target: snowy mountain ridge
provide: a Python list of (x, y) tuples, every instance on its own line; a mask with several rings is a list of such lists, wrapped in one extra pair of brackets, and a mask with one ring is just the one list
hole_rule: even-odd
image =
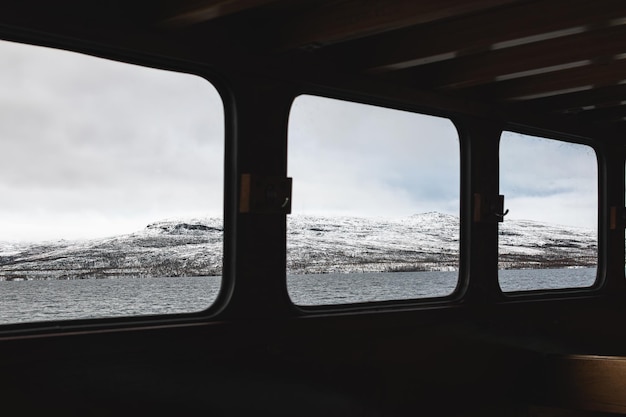
[[(109, 277), (200, 276), (221, 274), (223, 229), (221, 218), (165, 220), (152, 223), (135, 233), (107, 238), (78, 241), (64, 241), (22, 244), (0, 242), (0, 280), (105, 278)], [(424, 213), (402, 218), (366, 218), (356, 217), (293, 215), (288, 217), (288, 273), (367, 272), (427, 270), (454, 270), (458, 268), (459, 239), (459, 221), (457, 217), (439, 213)], [(527, 221), (507, 221), (500, 226), (500, 258), (502, 268), (589, 266), (596, 262), (597, 245), (595, 232), (589, 230)]]

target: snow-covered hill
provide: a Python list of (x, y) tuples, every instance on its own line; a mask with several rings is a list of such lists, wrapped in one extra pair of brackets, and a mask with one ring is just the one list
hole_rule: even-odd
[[(374, 218), (296, 216), (291, 217), (289, 224), (288, 257), (288, 270), (293, 273), (306, 273), (376, 271), (450, 270), (458, 269), (459, 234), (459, 219), (455, 216), (430, 212), (396, 219)], [(515, 268), (543, 268), (569, 266), (590, 266), (596, 263), (597, 242), (596, 233), (590, 230), (528, 221), (514, 221), (508, 220), (500, 224), (500, 267), (508, 269)]]
[(595, 231), (587, 229), (555, 225), (544, 223), (520, 220), (520, 221), (507, 220), (499, 225), (499, 241), (500, 267), (504, 269), (523, 268), (549, 268), (575, 266), (592, 266), (597, 264), (597, 235)]
[(447, 270), (456, 268), (458, 263), (459, 233), (458, 218), (438, 213), (426, 213), (403, 218), (372, 218), (292, 216), (288, 225), (288, 270), (293, 273), (305, 273), (420, 270)]
[[(0, 243), (0, 280), (25, 279), (71, 279), (128, 276), (138, 277), (220, 275), (221, 271), (223, 229), (221, 219), (208, 218), (204, 219), (169, 220), (156, 222), (135, 233), (110, 238), (71, 242), (65, 241), (25, 244)], [(438, 213), (425, 213), (403, 218), (328, 217), (295, 215), (289, 217), (288, 232), (288, 273), (302, 273), (428, 270), (452, 270), (458, 267), (459, 222), (457, 217)], [(507, 221), (500, 228), (501, 266), (507, 268), (532, 267), (585, 266), (594, 264), (596, 259), (596, 237), (593, 231), (526, 221)]]
[(98, 278), (121, 276), (143, 277), (162, 276), (200, 276), (221, 274), (223, 229), (221, 219), (192, 219), (185, 221), (162, 221), (148, 225), (144, 230), (131, 234), (108, 238), (79, 241), (63, 241), (28, 244), (0, 244), (0, 279), (65, 279)]

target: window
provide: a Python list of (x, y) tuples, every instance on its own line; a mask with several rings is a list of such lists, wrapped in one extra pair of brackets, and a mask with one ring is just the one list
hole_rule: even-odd
[(455, 289), (458, 281), (460, 164), (458, 136), (453, 124), (447, 119), (327, 98), (303, 95), (294, 100), (289, 121), (289, 174), (293, 179), (293, 214), (288, 217), (288, 291), (293, 302), (300, 306), (330, 305), (390, 300), (401, 300), (449, 296)]
[(223, 108), (219, 95), (212, 85), (198, 76), (143, 67), (101, 59), (70, 52), (7, 42), (0, 42), (0, 148), (0, 323), (196, 312), (208, 308), (215, 299), (220, 286), (222, 262)]
[(500, 181), (501, 193), (505, 195), (505, 207), (510, 210), (499, 230), (499, 282), (503, 291), (512, 291), (588, 287), (594, 284), (596, 278), (597, 252), (597, 164), (595, 152), (589, 146), (508, 132), (504, 132), (501, 138), (500, 151)]

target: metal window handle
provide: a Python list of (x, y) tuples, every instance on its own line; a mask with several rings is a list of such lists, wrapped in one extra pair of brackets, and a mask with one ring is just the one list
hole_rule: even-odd
[(258, 174), (241, 174), (240, 202), (239, 213), (289, 214), (291, 211), (292, 193), (292, 179), (280, 176), (270, 176)]
[(503, 213), (499, 213), (493, 212), (493, 215), (501, 219), (502, 219), (509, 213), (509, 209), (506, 209)]
[(474, 197), (473, 222), (496, 223), (503, 222), (504, 217), (508, 214), (509, 210), (504, 210), (504, 196), (497, 194), (487, 194), (475, 193)]

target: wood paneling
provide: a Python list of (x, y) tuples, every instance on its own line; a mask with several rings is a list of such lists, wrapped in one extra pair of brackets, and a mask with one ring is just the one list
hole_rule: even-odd
[(172, 28), (183, 27), (205, 22), (221, 17), (242, 11), (252, 9), (276, 2), (278, 0), (198, 0), (190, 2), (172, 2), (171, 7), (165, 7), (164, 13), (167, 17), (162, 18), (158, 25)]
[(592, 89), (599, 84), (605, 85), (617, 84), (626, 77), (626, 60), (623, 59), (608, 63), (595, 65), (592, 64), (570, 69), (489, 84), (483, 88), (466, 89), (462, 94), (466, 96), (480, 96), (492, 100), (523, 100), (545, 96), (554, 96), (575, 90)]
[(460, 88), (499, 81), (499, 77), (520, 78), (526, 73), (543, 70), (547, 73), (560, 66), (590, 61), (599, 57), (610, 57), (626, 52), (626, 26), (621, 25), (598, 31), (580, 33), (572, 36), (564, 36), (544, 41), (491, 51), (432, 64), (401, 72), (397, 77), (409, 81), (414, 80), (426, 88)]
[(349, 1), (326, 1), (296, 16), (292, 16), (281, 28), (282, 38), (276, 48), (282, 50), (309, 45), (320, 45), (336, 43), (414, 25), (422, 24), (475, 12), (507, 4), (519, 2), (521, 0), (425, 0), (421, 1), (405, 0), (392, 0), (388, 1), (372, 0), (353, 0)]
[(362, 40), (330, 47), (321, 52), (327, 59), (339, 62), (346, 67), (365, 70), (374, 73), (407, 68), (420, 65), (438, 56), (453, 53), (459, 55), (489, 50), (493, 44), (562, 30), (575, 27), (601, 23), (626, 15), (626, 7), (622, 1), (614, 0), (590, 2), (585, 0), (561, 0), (547, 1), (539, 1), (518, 3), (462, 17), (429, 24), (418, 25)]
[(560, 357), (553, 357), (548, 361), (547, 370), (547, 400), (555, 403), (560, 406), (569, 407), (590, 411), (617, 413), (626, 413), (626, 357), (582, 355), (569, 355)]

